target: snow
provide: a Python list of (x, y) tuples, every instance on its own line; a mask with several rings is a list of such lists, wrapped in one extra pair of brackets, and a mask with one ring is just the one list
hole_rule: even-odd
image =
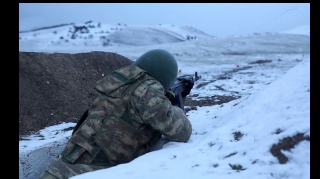
[[(54, 39), (50, 30), (42, 30), (43, 36), (30, 38), (36, 32), (20, 33), (19, 51), (32, 51), (52, 53), (56, 52), (75, 53), (94, 51), (103, 51), (114, 52), (135, 60), (146, 51), (156, 48), (162, 48), (172, 53), (176, 58), (181, 71), (180, 75), (198, 73), (202, 77), (195, 85), (190, 94), (200, 94), (195, 99), (217, 95), (237, 96), (241, 98), (219, 105), (203, 106), (187, 112), (193, 128), (191, 138), (187, 143), (169, 142), (161, 149), (150, 152), (128, 163), (106, 169), (85, 173), (71, 178), (77, 179), (117, 178), (154, 178), (179, 178), (190, 179), (197, 178), (206, 179), (213, 178), (234, 179), (238, 178), (267, 179), (285, 178), (296, 179), (310, 179), (310, 141), (303, 140), (289, 150), (280, 150), (288, 159), (288, 163), (282, 164), (270, 152), (271, 147), (287, 137), (292, 137), (300, 133), (310, 137), (310, 27), (305, 26), (278, 33), (248, 34), (241, 36), (222, 38), (205, 37), (202, 33), (201, 39), (167, 42), (174, 37), (185, 37), (187, 28), (174, 27), (172, 31), (169, 26), (164, 26), (156, 34), (147, 27), (137, 27), (133, 28), (144, 28), (145, 32), (152, 32), (155, 37), (147, 43), (142, 45), (135, 41), (139, 38), (121, 39), (132, 44), (110, 42), (111, 46), (103, 47), (96, 41), (92, 40), (85, 45), (81, 44), (85, 39), (79, 40), (80, 44), (71, 45), (66, 43), (62, 47), (54, 43), (49, 43), (47, 39)], [(43, 168), (50, 158), (59, 153), (72, 132), (61, 130), (76, 125), (72, 123), (64, 123), (59, 125), (45, 128), (35, 135), (27, 136), (29, 140), (19, 141), (19, 160), (20, 178), (35, 178), (38, 168)], [(32, 161), (26, 156), (45, 148), (55, 151), (45, 159)], [(140, 33), (139, 29), (129, 29), (120, 33), (127, 33), (126, 38), (130, 38), (130, 33)], [(240, 165), (245, 169), (237, 171), (232, 169), (229, 165)], [(272, 60), (268, 63), (251, 63), (259, 60)], [(210, 82), (207, 86), (196, 88), (200, 83)], [(215, 80), (220, 75), (228, 77), (224, 80)], [(236, 132), (243, 134), (238, 140), (234, 136)], [(28, 162), (32, 166), (25, 167), (24, 162)], [(236, 70), (239, 72), (228, 73)], [(154, 40), (162, 38), (162, 41)], [(225, 89), (220, 91), (218, 87)]]
[(305, 26), (301, 26), (285, 31), (281, 32), (283, 33), (293, 34), (302, 35), (309, 35), (310, 37), (310, 25), (303, 25)]

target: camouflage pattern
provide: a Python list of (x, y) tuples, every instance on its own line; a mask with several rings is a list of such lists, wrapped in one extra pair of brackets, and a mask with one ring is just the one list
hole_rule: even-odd
[[(156, 143), (162, 134), (172, 141), (185, 142), (189, 140), (192, 130), (191, 124), (183, 110), (176, 106), (172, 106), (170, 101), (165, 97), (163, 86), (156, 80), (148, 75), (146, 71), (135, 65), (130, 65), (115, 71), (98, 81), (95, 90), (97, 96), (89, 110), (87, 118), (74, 133), (70, 139), (66, 147), (61, 154), (60, 158), (55, 160), (46, 167), (46, 172), (51, 174), (61, 179), (87, 172), (110, 167), (129, 162), (138, 157), (150, 151), (149, 147)], [(47, 173), (46, 176), (51, 176)]]
[(78, 174), (97, 170), (107, 168), (105, 167), (92, 165), (82, 164), (74, 163), (76, 164), (71, 164), (65, 163), (62, 159), (60, 154), (59, 157), (52, 160), (52, 161), (48, 167), (47, 167), (45, 172), (40, 175), (39, 179), (67, 179)]

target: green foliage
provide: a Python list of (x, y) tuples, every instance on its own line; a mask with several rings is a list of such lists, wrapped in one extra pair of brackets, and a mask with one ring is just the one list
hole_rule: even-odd
[(245, 168), (244, 168), (240, 165), (235, 165), (229, 164), (229, 165), (232, 169), (237, 171), (237, 172), (247, 169)]

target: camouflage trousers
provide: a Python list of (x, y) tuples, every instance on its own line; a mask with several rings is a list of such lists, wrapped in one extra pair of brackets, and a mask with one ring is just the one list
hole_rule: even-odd
[(52, 160), (50, 164), (46, 167), (45, 171), (40, 175), (39, 179), (67, 179), (73, 176), (88, 172), (97, 170), (101, 169), (110, 168), (107, 166), (99, 166), (84, 164), (69, 164), (65, 162), (61, 159), (61, 156), (59, 156), (59, 157)]
[(46, 171), (45, 171), (40, 175), (39, 179), (57, 179), (59, 178)]

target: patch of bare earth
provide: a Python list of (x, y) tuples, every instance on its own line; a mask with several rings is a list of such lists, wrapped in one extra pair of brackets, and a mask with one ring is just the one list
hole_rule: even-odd
[(32, 134), (46, 127), (65, 122), (76, 122), (81, 116), (84, 111), (89, 107), (93, 100), (93, 89), (97, 81), (105, 75), (118, 68), (133, 63), (133, 61), (114, 53), (98, 52), (81, 53), (75, 54), (55, 53), (51, 54), (31, 52), (19, 52), (19, 139), (22, 139), (23, 136)]

